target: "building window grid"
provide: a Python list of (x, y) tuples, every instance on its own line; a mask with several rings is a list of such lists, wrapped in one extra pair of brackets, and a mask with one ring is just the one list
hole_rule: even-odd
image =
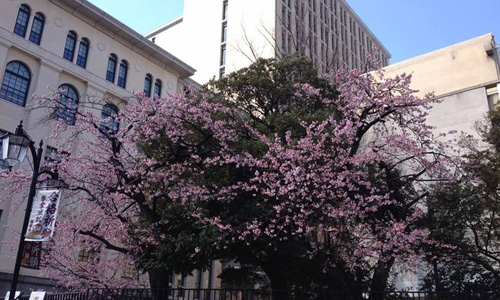
[(77, 35), (76, 34), (74, 31), (70, 31), (67, 36), (64, 50), (63, 57), (65, 59), (71, 61), (73, 61), (76, 44)]
[(34, 17), (29, 38), (30, 41), (38, 45), (40, 45), (44, 27), (45, 19), (43, 15), (41, 13), (37, 12)]
[(7, 64), (4, 75), (0, 92), (0, 97), (12, 103), (16, 104), (20, 106), (25, 106), (26, 102), (31, 79), (31, 75), (27, 67), (23, 64), (17, 61), (14, 61)]
[(88, 39), (84, 38), (83, 38), (80, 43), (77, 56), (76, 63), (77, 65), (83, 68), (86, 68), (87, 59), (89, 51), (89, 47), (90, 43)]
[(221, 46), (220, 63), (221, 66), (225, 66), (226, 64), (226, 46), (225, 44)]
[(22, 4), (18, 12), (14, 29), (14, 33), (24, 38), (26, 35), (28, 25), (31, 11), (30, 12), (30, 8), (25, 4)]

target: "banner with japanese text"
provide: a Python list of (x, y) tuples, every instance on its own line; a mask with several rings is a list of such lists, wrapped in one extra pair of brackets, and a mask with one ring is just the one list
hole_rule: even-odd
[(47, 241), (51, 239), (53, 235), (61, 196), (61, 190), (38, 190), (35, 195), (25, 240), (28, 241)]
[(35, 242), (25, 241), (24, 243), (23, 254), (21, 262), (21, 266), (25, 268), (34, 269), (40, 269), (40, 265), (42, 248), (42, 242)]

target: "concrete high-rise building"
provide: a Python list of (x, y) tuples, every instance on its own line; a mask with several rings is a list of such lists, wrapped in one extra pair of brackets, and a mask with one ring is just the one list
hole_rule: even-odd
[(321, 72), (339, 68), (365, 68), (365, 54), (377, 49), (382, 66), (388, 65), (391, 56), (382, 44), (351, 8), (345, 0), (185, 0), (183, 16), (149, 33), (145, 37), (195, 67), (197, 71), (193, 79), (203, 84), (213, 77), (218, 78), (228, 73), (247, 66), (257, 58), (281, 57), (298, 52), (311, 58), (316, 68)]

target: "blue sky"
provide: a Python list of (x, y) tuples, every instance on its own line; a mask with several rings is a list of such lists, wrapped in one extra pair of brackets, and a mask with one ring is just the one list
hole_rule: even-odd
[[(391, 64), (393, 63), (435, 50), (490, 32), (498, 35), (497, 41), (500, 41), (500, 0), (347, 0), (356, 12), (392, 54)], [(89, 0), (94, 4), (137, 31), (143, 35), (173, 19), (182, 15), (183, 5), (183, 0)]]

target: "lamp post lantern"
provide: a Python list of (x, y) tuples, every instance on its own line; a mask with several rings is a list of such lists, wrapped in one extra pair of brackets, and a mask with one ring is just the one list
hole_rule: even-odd
[(0, 163), (4, 164), (9, 164), (11, 167), (16, 164), (22, 163), (29, 151), (31, 154), (33, 161), (33, 171), (25, 214), (18, 249), (12, 281), (10, 291), (9, 300), (14, 300), (16, 290), (18, 281), (24, 247), (24, 241), (32, 209), (32, 207), (39, 175), (44, 174), (42, 173), (48, 174), (55, 180), (57, 180), (57, 174), (53, 172), (47, 171), (40, 172), (40, 166), (42, 161), (43, 141), (40, 141), (38, 148), (35, 148), (35, 144), (24, 130), (21, 121), (13, 135), (8, 133), (1, 137), (2, 145), (2, 155)]

